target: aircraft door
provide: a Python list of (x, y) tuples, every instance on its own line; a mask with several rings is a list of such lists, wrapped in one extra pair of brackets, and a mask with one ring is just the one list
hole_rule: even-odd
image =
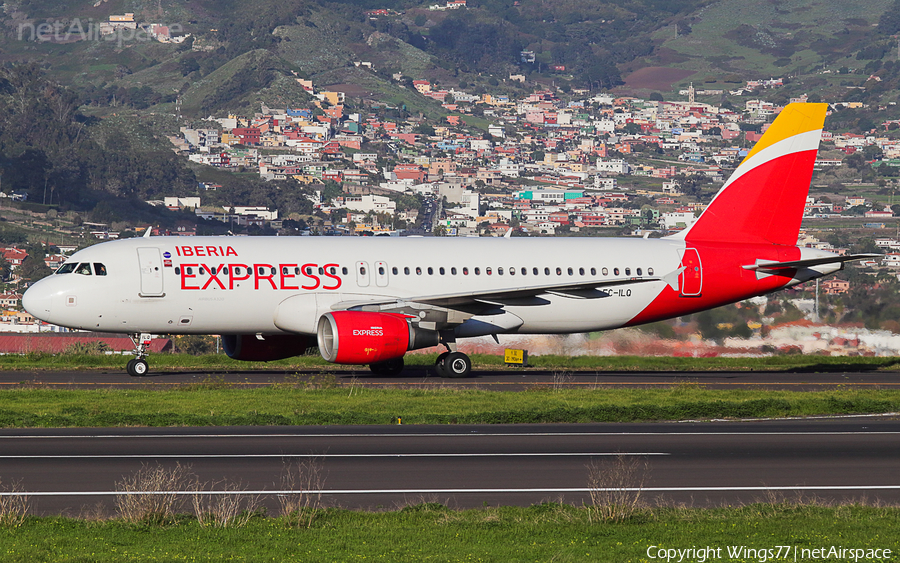
[(702, 266), (697, 250), (692, 248), (686, 248), (682, 257), (681, 266), (685, 268), (679, 277), (680, 296), (684, 297), (700, 297), (702, 288)]
[(368, 287), (370, 282), (370, 275), (368, 263), (363, 261), (356, 262), (357, 283), (359, 287)]
[(386, 287), (388, 284), (389, 278), (387, 262), (379, 261), (375, 263), (375, 267), (376, 285), (380, 287)]
[(142, 247), (137, 249), (141, 276), (141, 290), (139, 294), (142, 297), (161, 297), (165, 295), (163, 289), (162, 261), (159, 248)]

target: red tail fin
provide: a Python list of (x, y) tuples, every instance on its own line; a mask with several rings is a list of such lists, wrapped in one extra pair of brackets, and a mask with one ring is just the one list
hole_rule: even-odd
[(781, 113), (716, 195), (708, 207), (691, 227), (673, 236), (688, 241), (706, 241), (787, 245), (796, 245), (826, 112), (828, 104), (789, 104)]

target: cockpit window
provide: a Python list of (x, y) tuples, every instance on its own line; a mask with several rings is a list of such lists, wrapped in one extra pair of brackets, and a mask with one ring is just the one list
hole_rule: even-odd
[(56, 272), (56, 274), (67, 274), (73, 272), (78, 264), (76, 263), (66, 263), (61, 265)]
[(90, 263), (81, 263), (76, 267), (75, 272), (76, 274), (87, 275), (92, 275)]
[(93, 265), (95, 274), (99, 276), (103, 276), (107, 275), (107, 271), (105, 265), (101, 263), (94, 263)]

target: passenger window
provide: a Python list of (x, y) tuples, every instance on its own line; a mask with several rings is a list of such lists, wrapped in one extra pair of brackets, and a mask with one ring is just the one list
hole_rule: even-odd
[(511, 275), (515, 275), (516, 271), (514, 267), (510, 267), (512, 268), (509, 268), (509, 274)]
[(498, 275), (503, 275), (503, 269), (502, 267), (498, 267), (498, 271), (497, 269)]
[(204, 275), (206, 272), (205, 268), (202, 266), (200, 267), (199, 267), (198, 271), (200, 275)]
[(410, 270), (409, 267), (404, 267), (404, 273), (405, 275), (409, 275), (410, 274)]
[(653, 268), (648, 268), (648, 275), (654, 275), (654, 271)]
[(366, 274), (366, 269), (364, 266), (360, 266), (359, 272), (361, 276)]
[(75, 270), (76, 274), (88, 275), (92, 275), (90, 263), (80, 263)]
[(421, 267), (416, 267), (416, 269), (415, 270), (417, 275), (421, 275), (422, 274), (422, 270)]
[(457, 269), (455, 267), (451, 267), (451, 275), (457, 275)]
[(626, 276), (630, 276), (631, 275), (631, 271), (630, 268), (625, 268), (625, 274)]
[(445, 275), (445, 271), (444, 267), (440, 267), (439, 270), (440, 275)]
[(463, 267), (462, 271), (463, 273), (463, 275), (468, 275), (468, 269), (467, 267)]
[(193, 275), (193, 270), (191, 267), (187, 267), (186, 270), (187, 275)]
[(608, 274), (608, 270), (605, 266), (603, 269), (602, 267), (602, 274), (603, 276), (607, 276)]
[(596, 268), (591, 267), (590, 272), (591, 276), (595, 276), (596, 274)]
[(433, 269), (432, 267), (428, 267), (427, 270), (428, 275), (433, 275)]
[(550, 275), (550, 269), (545, 267), (544, 270), (544, 274), (546, 275)]
[(642, 274), (642, 270), (641, 268), (637, 268), (636, 271), (637, 276), (641, 276)]
[(620, 273), (618, 268), (614, 268), (613, 273), (614, 271), (614, 275), (618, 276), (619, 274)]
[(521, 269), (521, 274), (523, 275), (527, 275), (527, 268), (523, 267)]
[(581, 268), (579, 268), (579, 275), (583, 276), (584, 274), (585, 276), (585, 271), (583, 267)]
[(556, 270), (556, 274), (558, 275), (562, 275), (562, 269), (559, 267), (557, 267)]
[(300, 268), (299, 267), (295, 267), (294, 270), (295, 275), (299, 275), (301, 272)]
[(331, 267), (329, 270), (332, 275), (336, 274), (336, 269), (335, 267)]
[(533, 268), (533, 275), (539, 275), (539, 272), (538, 268)]
[(228, 267), (224, 267), (222, 270), (222, 272), (224, 275), (228, 275), (229, 273), (229, 269)]
[(392, 274), (394, 275), (398, 275), (399, 271), (397, 267), (392, 267)]
[(342, 267), (342, 273), (343, 275), (347, 275), (348, 273), (348, 268), (346, 267)]
[(383, 266), (379, 266), (378, 270), (378, 274), (382, 276), (385, 274), (385, 270)]
[[(312, 268), (308, 266), (306, 269), (305, 273), (309, 276), (312, 272)], [(361, 268), (361, 273), (365, 274), (364, 268)]]
[(476, 267), (474, 269), (474, 274), (476, 275), (480, 275), (480, 268)]
[(318, 271), (319, 275), (324, 275), (324, 268), (320, 267), (319, 266)]
[(101, 263), (94, 263), (94, 269), (95, 275), (102, 276), (103, 276), (107, 275), (107, 271), (105, 265)]
[(571, 276), (572, 276), (574, 272), (573, 273), (573, 268), (569, 267), (567, 270), (568, 275)]
[[(241, 273), (241, 268), (236, 266), (234, 269), (234, 274), (236, 275), (240, 275)], [(299, 271), (298, 272), (299, 274)]]
[(270, 269), (270, 273), (271, 275), (275, 275), (277, 272), (276, 268), (275, 267), (271, 267)]
[(66, 274), (70, 273), (74, 271), (78, 263), (66, 263), (59, 267), (56, 273), (59, 274)]
[(288, 275), (289, 271), (287, 267), (285, 266), (283, 266), (282, 269), (282, 275)]
[(492, 275), (492, 269), (491, 267), (487, 267), (486, 270), (486, 274), (488, 275)]

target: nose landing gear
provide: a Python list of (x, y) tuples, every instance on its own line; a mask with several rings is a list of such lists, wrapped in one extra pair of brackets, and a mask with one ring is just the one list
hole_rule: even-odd
[(152, 335), (144, 333), (128, 335), (135, 346), (134, 353), (136, 357), (128, 362), (126, 368), (126, 372), (133, 377), (141, 377), (146, 375), (149, 370), (149, 365), (145, 358), (148, 354), (149, 347), (152, 340)]

